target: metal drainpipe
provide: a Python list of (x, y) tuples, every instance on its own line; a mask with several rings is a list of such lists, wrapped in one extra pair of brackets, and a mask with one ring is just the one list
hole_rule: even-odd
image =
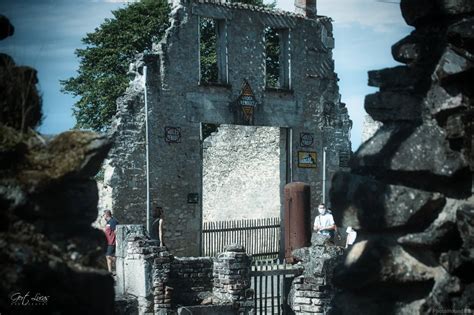
[(323, 175), (322, 192), (322, 203), (326, 204), (326, 149), (328, 148), (324, 147), (323, 148)]
[(147, 66), (144, 66), (143, 69), (144, 91), (145, 123), (145, 140), (146, 172), (146, 227), (149, 234), (151, 230), (151, 224), (150, 217), (151, 219), (150, 210), (150, 191), (149, 168), (149, 146), (148, 123), (148, 111), (147, 88)]

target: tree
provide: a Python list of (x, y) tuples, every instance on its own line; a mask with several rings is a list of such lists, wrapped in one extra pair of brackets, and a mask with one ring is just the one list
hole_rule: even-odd
[(98, 131), (103, 131), (109, 128), (112, 118), (116, 111), (116, 99), (123, 95), (128, 85), (127, 73), (129, 65), (137, 54), (147, 50), (151, 50), (152, 42), (161, 38), (169, 25), (169, 7), (166, 0), (143, 0), (111, 12), (115, 18), (105, 20), (94, 32), (88, 34), (81, 40), (87, 47), (83, 49), (77, 49), (75, 53), (80, 58), (80, 64), (77, 76), (61, 81), (62, 91), (81, 98), (74, 105), (73, 113), (76, 119), (76, 127), (92, 129)]
[[(126, 7), (113, 11), (114, 18), (108, 19), (91, 33), (87, 34), (82, 40), (86, 48), (76, 50), (76, 55), (80, 59), (80, 63), (77, 76), (61, 81), (62, 91), (81, 98), (74, 105), (73, 112), (76, 119), (76, 127), (102, 131), (107, 130), (116, 111), (116, 100), (125, 93), (129, 80), (127, 76), (128, 67), (136, 55), (146, 50), (151, 50), (152, 43), (159, 40), (169, 26), (169, 16), (170, 9), (166, 0), (142, 0)], [(275, 8), (275, 1), (271, 4), (263, 4), (263, 0), (243, 0), (234, 2), (239, 2), (271, 8)], [(207, 59), (210, 65), (214, 64), (217, 57), (215, 53), (211, 53), (211, 47), (206, 47)], [(217, 75), (217, 70), (211, 67), (209, 75), (211, 82)], [(209, 30), (206, 36), (216, 36), (213, 32), (214, 26), (209, 23)]]

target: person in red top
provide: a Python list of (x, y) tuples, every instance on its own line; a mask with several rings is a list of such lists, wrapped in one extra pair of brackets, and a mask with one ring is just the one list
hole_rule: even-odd
[(115, 260), (115, 256), (116, 236), (115, 231), (118, 221), (112, 216), (112, 212), (109, 210), (105, 210), (103, 215), (106, 222), (106, 225), (104, 229), (105, 234), (107, 242), (107, 247), (105, 257), (106, 255), (106, 259), (108, 271), (112, 273), (112, 267)]

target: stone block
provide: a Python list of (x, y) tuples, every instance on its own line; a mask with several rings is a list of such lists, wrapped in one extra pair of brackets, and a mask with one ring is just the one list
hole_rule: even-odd
[(427, 95), (425, 99), (425, 105), (430, 111), (430, 113), (438, 118), (443, 118), (447, 116), (456, 111), (465, 110), (468, 106), (467, 98), (463, 95), (461, 90), (450, 88), (449, 92), (444, 88), (440, 85), (435, 83), (430, 90)]
[(293, 300), (294, 303), (299, 304), (309, 304), (307, 305), (311, 304), (312, 300), (311, 298), (299, 297), (295, 297)]
[(451, 48), (446, 48), (438, 63), (436, 67), (433, 75), (433, 79), (442, 82), (446, 80), (450, 80), (450, 81), (471, 70), (474, 68), (474, 62), (470, 60), (463, 54)]
[(295, 296), (298, 296), (310, 298), (324, 298), (328, 296), (328, 293), (324, 292), (320, 292), (315, 290), (311, 291), (297, 291), (295, 292)]
[(427, 229), (419, 233), (413, 233), (402, 236), (398, 240), (399, 244), (415, 247), (419, 247), (432, 248), (438, 250), (442, 250), (452, 248), (453, 245), (458, 243), (456, 236), (457, 231), (456, 226), (456, 213), (458, 208), (462, 205), (463, 201), (448, 198), (446, 203), (438, 216), (430, 225)]
[(383, 122), (396, 121), (412, 121), (421, 119), (421, 107), (422, 99), (415, 95), (404, 92), (397, 92), (387, 91), (385, 92), (379, 92), (372, 94), (366, 95), (365, 102), (365, 109), (370, 116), (375, 120)]
[(303, 312), (307, 312), (314, 313), (323, 312), (324, 310), (324, 308), (320, 306), (310, 305), (300, 305), (300, 310)]
[(391, 185), (366, 177), (343, 172), (334, 174), (330, 195), (334, 218), (337, 226), (350, 226), (357, 230), (361, 229), (370, 231), (383, 230), (388, 228), (407, 227), (420, 229), (424, 226), (428, 226), (437, 216), (443, 207), (445, 200), (440, 194), (408, 188), (404, 186)]
[(470, 249), (474, 248), (474, 199), (471, 198), (470, 202), (462, 205), (458, 208), (456, 215), (456, 220), (459, 233), (463, 241), (463, 248)]
[(458, 114), (451, 115), (447, 118), (445, 127), (443, 128), (446, 130), (447, 138), (452, 139), (460, 138), (464, 138), (466, 136), (466, 132), (467, 126), (465, 123), (466, 117), (462, 112)]
[(400, 246), (394, 243), (393, 239), (373, 235), (370, 239), (357, 242), (351, 247), (344, 260), (344, 263), (335, 268), (333, 282), (337, 287), (349, 290), (356, 290), (364, 288), (368, 286), (376, 286), (381, 283), (389, 283), (402, 285), (412, 283), (420, 283), (433, 281), (442, 270), (429, 250), (407, 251)]
[(444, 16), (448, 16), (466, 14), (472, 13), (474, 10), (474, 3), (469, 0), (442, 0), (438, 1), (424, 0), (402, 0), (400, 3), (402, 14), (407, 24), (414, 26), (418, 26), (424, 24), (436, 23), (437, 20)]
[(381, 91), (390, 90), (399, 90), (401, 89), (413, 91), (426, 90), (430, 83), (430, 79), (428, 73), (420, 67), (397, 66), (392, 68), (387, 68), (379, 70), (373, 70), (368, 72), (368, 86), (380, 87)]
[(435, 14), (436, 10), (436, 2), (429, 0), (401, 0), (400, 5), (403, 17), (408, 25), (413, 25), (413, 26), (418, 24), (422, 21)]
[(448, 27), (447, 34), (448, 40), (456, 46), (461, 48), (466, 49), (472, 53), (474, 50), (474, 17), (467, 17), (458, 22), (453, 24)]
[(312, 298), (311, 300), (311, 304), (314, 305), (322, 306), (323, 305), (329, 305), (330, 301), (330, 299), (324, 299), (316, 298)]
[(409, 64), (413, 64), (417, 62), (421, 59), (423, 49), (422, 47), (421, 38), (413, 33), (402, 39), (393, 45), (391, 50), (393, 58), (397, 61), (402, 63)]
[(377, 178), (383, 178), (393, 182), (424, 190), (441, 192), (450, 197), (462, 198), (470, 195), (471, 179), (468, 169), (468, 163), (460, 152), (453, 151), (449, 146), (444, 130), (439, 127), (436, 121), (430, 120), (420, 125), (412, 124), (384, 124), (371, 139), (363, 144), (353, 156), (350, 163), (353, 172), (369, 174)]

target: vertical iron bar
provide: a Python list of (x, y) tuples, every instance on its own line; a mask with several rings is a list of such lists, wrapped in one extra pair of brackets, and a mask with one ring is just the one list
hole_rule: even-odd
[[(265, 278), (265, 300), (264, 304), (265, 308), (265, 314), (267, 311), (267, 305), (268, 293), (267, 295), (268, 291), (268, 275), (266, 275)], [(265, 270), (268, 270), (268, 260), (265, 260)]]
[[(277, 299), (278, 315), (282, 314), (281, 313), (281, 298), (280, 293), (281, 279), (280, 275), (277, 275)], [(277, 257), (277, 270), (279, 270), (280, 266), (280, 261)]]
[[(274, 292), (274, 277), (272, 274), (271, 279), (271, 311), (272, 309), (271, 314), (274, 314), (274, 297), (275, 299)], [(275, 269), (274, 268), (274, 264), (275, 264), (273, 260), (272, 259), (271, 270)]]
[[(263, 278), (262, 274), (260, 274), (259, 281), (259, 291), (260, 309), (260, 314), (264, 314), (263, 311), (263, 306), (262, 302), (263, 294), (262, 288), (263, 282)], [(260, 268), (258, 269), (262, 270), (262, 261), (259, 261)]]

